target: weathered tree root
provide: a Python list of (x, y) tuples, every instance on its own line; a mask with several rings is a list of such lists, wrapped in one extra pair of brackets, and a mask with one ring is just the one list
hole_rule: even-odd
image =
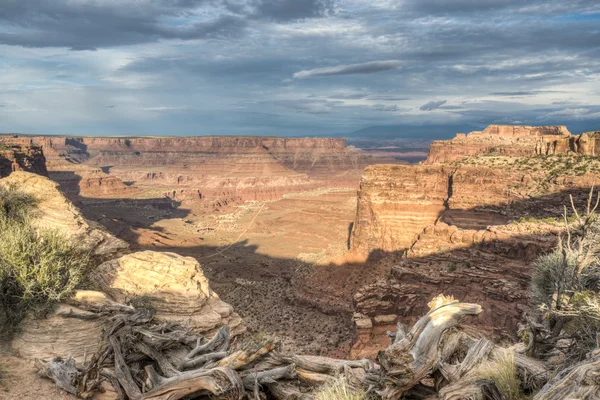
[[(445, 399), (499, 400), (503, 398), (492, 380), (471, 378), (482, 362), (493, 361), (510, 350), (499, 347), (484, 339), (474, 339), (456, 328), (464, 317), (476, 315), (482, 311), (479, 305), (461, 303), (441, 294), (430, 303), (430, 312), (419, 320), (409, 332), (400, 324), (392, 344), (378, 355), (378, 365), (369, 360), (343, 360), (320, 357), (282, 354), (276, 351), (277, 343), (268, 342), (251, 346), (232, 345), (229, 328), (224, 325), (209, 341), (178, 324), (156, 324), (151, 311), (113, 304), (110, 310), (89, 310), (103, 314), (107, 321), (100, 347), (85, 366), (80, 367), (69, 357), (64, 360), (58, 357), (48, 361), (38, 361), (40, 374), (53, 380), (60, 388), (81, 398), (89, 398), (104, 380), (112, 385), (120, 399), (143, 400), (173, 400), (190, 397), (235, 400), (263, 400), (267, 398), (311, 400), (314, 388), (342, 379), (351, 389), (361, 389), (384, 399), (395, 400), (406, 397), (415, 399), (436, 398)], [(548, 385), (549, 372), (543, 363), (514, 352), (517, 372), (526, 389), (543, 388), (536, 400), (555, 399), (567, 394), (578, 394), (583, 399), (593, 399), (598, 390), (598, 375), (600, 355), (559, 375)], [(64, 317), (78, 317), (69, 314)]]

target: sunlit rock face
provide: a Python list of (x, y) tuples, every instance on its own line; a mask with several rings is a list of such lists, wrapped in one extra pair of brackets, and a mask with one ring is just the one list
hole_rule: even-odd
[(387, 344), (386, 330), (393, 330), (396, 322), (410, 323), (427, 310), (427, 299), (443, 292), (462, 300), (481, 304), (485, 310), (475, 323), (499, 335), (515, 334), (517, 325), (527, 304), (532, 265), (537, 257), (554, 249), (560, 231), (564, 228), (560, 221), (565, 205), (570, 208), (570, 195), (580, 207), (585, 206), (589, 191), (600, 175), (600, 161), (593, 157), (596, 151), (597, 131), (573, 137), (564, 127), (514, 127), (492, 126), (483, 131), (432, 144), (429, 161), (422, 165), (404, 166), (380, 165), (368, 167), (364, 172), (358, 196), (357, 213), (351, 236), (351, 250), (365, 257), (380, 254), (402, 255), (402, 260), (394, 262), (388, 278), (361, 288), (354, 297), (355, 319), (359, 339), (353, 349), (353, 357), (372, 355)]
[(110, 322), (108, 317), (81, 319), (64, 317), (70, 313), (76, 313), (80, 315), (93, 314), (85, 310), (90, 306), (100, 307), (120, 304), (143, 303), (155, 310), (157, 321), (181, 324), (198, 333), (211, 336), (223, 325), (229, 325), (234, 336), (246, 331), (241, 319), (230, 305), (220, 300), (217, 294), (211, 290), (207, 279), (196, 259), (171, 253), (145, 251), (131, 254), (103, 263), (94, 270), (89, 278), (90, 284), (95, 290), (81, 290), (76, 292), (73, 297), (58, 305), (48, 317), (42, 320), (28, 318), (21, 324), (20, 333), (12, 343), (12, 349), (25, 358), (47, 358), (70, 353), (77, 361), (97, 351), (98, 341), (102, 336), (102, 332)]
[(538, 154), (564, 154), (575, 149), (576, 136), (572, 135), (565, 126), (524, 126), (490, 125), (485, 130), (472, 132), (467, 135), (459, 133), (454, 139), (446, 141), (435, 141), (431, 144), (428, 158), (426, 163), (438, 163), (454, 161), (465, 157), (491, 153), (501, 154), (508, 156), (532, 156)]
[(78, 243), (101, 259), (106, 259), (121, 253), (127, 250), (128, 244), (112, 235), (105, 229), (96, 223), (85, 219), (78, 208), (71, 203), (58, 188), (58, 184), (43, 176), (27, 172), (18, 171), (5, 178), (0, 180), (0, 186), (13, 188), (30, 195), (34, 198), (36, 203), (32, 221), (35, 225), (56, 230), (63, 234), (68, 238)]
[(33, 143), (42, 147), (46, 156), (50, 177), (61, 184), (61, 188), (74, 199), (127, 198), (140, 195), (140, 189), (161, 188), (167, 197), (186, 203), (208, 203), (212, 202), (234, 204), (249, 200), (279, 200), (286, 194), (326, 187), (357, 187), (363, 169), (369, 164), (381, 162), (397, 162), (392, 159), (376, 159), (346, 145), (346, 140), (340, 138), (219, 137), (165, 137), (143, 138), (69, 137), (40, 137), (15, 138), (25, 143)]

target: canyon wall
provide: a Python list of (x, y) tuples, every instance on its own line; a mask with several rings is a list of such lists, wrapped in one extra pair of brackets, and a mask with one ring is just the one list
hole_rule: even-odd
[(453, 140), (441, 140), (432, 142), (426, 164), (441, 163), (454, 161), (465, 157), (486, 154), (491, 154), (520, 157), (539, 155), (548, 155), (565, 154), (573, 152), (583, 155), (596, 155), (597, 132), (590, 132), (579, 135), (572, 135), (565, 126), (513, 126), (491, 125), (483, 131), (477, 131), (467, 134), (459, 133)]
[(0, 178), (5, 177), (16, 171), (25, 171), (47, 176), (48, 172), (46, 168), (46, 161), (43, 152), (39, 146), (24, 145), (6, 140), (0, 140)]
[(238, 204), (247, 200), (277, 200), (288, 194), (325, 187), (357, 187), (364, 166), (382, 161), (346, 146), (346, 139), (336, 138), (215, 137), (162, 137), (140, 138), (80, 137), (22, 136), (11, 139), (42, 147), (46, 156), (50, 177), (61, 184), (61, 188), (74, 199), (91, 202), (95, 199), (141, 197), (147, 197), (149, 192), (158, 197), (168, 197), (188, 205), (219, 208), (225, 204)]
[[(593, 131), (573, 138), (564, 127), (491, 127), (485, 130), (445, 142), (433, 143), (428, 163), (421, 165), (377, 165), (366, 168), (360, 186), (356, 218), (351, 234), (350, 246), (353, 252), (364, 257), (376, 254), (403, 255), (402, 259), (392, 266), (388, 278), (363, 287), (355, 296), (355, 318), (359, 339), (353, 349), (353, 357), (369, 355), (387, 343), (385, 331), (393, 328), (396, 322), (412, 322), (427, 309), (427, 299), (440, 293), (452, 294), (463, 301), (473, 301), (483, 305), (487, 312), (482, 314), (477, 323), (500, 335), (513, 335), (527, 303), (532, 264), (537, 257), (553, 249), (563, 226), (560, 219), (572, 196), (576, 205), (584, 206), (590, 189), (600, 178), (600, 161), (594, 157), (598, 133)], [(547, 143), (557, 143), (552, 152), (537, 152), (535, 146), (540, 139)], [(490, 153), (485, 146), (497, 146), (501, 143), (507, 147)], [(433, 161), (443, 159), (444, 163)]]

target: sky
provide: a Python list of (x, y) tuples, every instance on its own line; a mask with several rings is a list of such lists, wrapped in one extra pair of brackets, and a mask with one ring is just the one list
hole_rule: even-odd
[(264, 135), (287, 136), (345, 135), (360, 130), (369, 136), (452, 136), (459, 131), (478, 130), (492, 123), (541, 125), (564, 124), (574, 133), (600, 129), (600, 1), (594, 0), (125, 0), (0, 0), (0, 132), (88, 135)]

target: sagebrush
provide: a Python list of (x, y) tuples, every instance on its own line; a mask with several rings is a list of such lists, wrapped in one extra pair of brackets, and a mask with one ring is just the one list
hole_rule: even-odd
[(540, 257), (534, 264), (531, 291), (533, 306), (538, 312), (543, 329), (537, 328), (530, 329), (526, 337), (533, 337), (528, 350), (531, 355), (542, 355), (556, 346), (559, 340), (568, 347), (566, 351), (566, 366), (584, 359), (589, 352), (597, 347), (598, 335), (600, 331), (600, 220), (597, 211), (600, 200), (600, 194), (594, 197), (593, 187), (583, 210), (578, 210), (571, 196), (571, 215), (565, 210), (563, 218), (566, 232), (559, 237), (558, 245), (552, 253)]
[(47, 310), (51, 305), (69, 295), (82, 281), (90, 262), (90, 255), (57, 231), (33, 227), (31, 221), (36, 200), (14, 188), (0, 188), (0, 334), (4, 339), (8, 338), (24, 315), (30, 310), (39, 311)]

